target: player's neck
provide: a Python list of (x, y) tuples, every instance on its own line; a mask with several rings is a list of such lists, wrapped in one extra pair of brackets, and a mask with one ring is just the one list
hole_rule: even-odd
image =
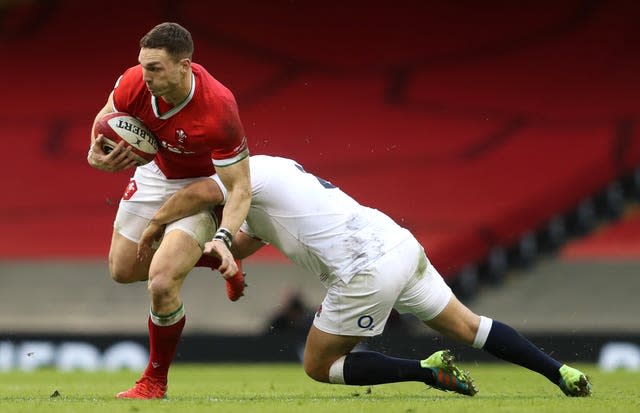
[(171, 93), (160, 97), (167, 103), (173, 106), (176, 106), (183, 102), (189, 95), (191, 93), (192, 81), (192, 72), (190, 68), (181, 81), (179, 86)]

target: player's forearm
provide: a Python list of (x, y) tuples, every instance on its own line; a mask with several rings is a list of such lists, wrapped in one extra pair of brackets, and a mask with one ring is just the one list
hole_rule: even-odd
[(109, 96), (107, 101), (105, 105), (97, 114), (94, 119), (92, 126), (90, 135), (91, 137), (91, 143), (92, 145), (96, 138), (95, 128), (97, 121), (103, 116), (108, 113), (114, 112), (113, 101), (113, 92)]
[(198, 212), (221, 203), (223, 198), (221, 193), (217, 185), (213, 180), (207, 178), (190, 185), (177, 192), (170, 197), (156, 213), (152, 219), (152, 221), (160, 225), (164, 225), (185, 217), (190, 216)]
[(91, 130), (91, 143), (92, 145), (97, 136), (95, 131), (96, 129), (96, 124), (99, 119), (103, 116), (108, 113), (111, 113), (105, 108), (101, 109), (98, 113), (94, 119)]
[(220, 227), (225, 228), (230, 231), (232, 235), (236, 234), (246, 217), (249, 210), (251, 199), (251, 191), (247, 184), (247, 186), (236, 186), (227, 192), (227, 200), (223, 210), (222, 219)]
[(249, 165), (249, 156), (232, 165), (215, 168), (220, 179), (227, 190), (227, 197), (225, 206), (223, 210), (222, 221), (219, 226), (229, 231), (232, 236), (236, 234), (248, 213), (251, 201), (251, 185)]

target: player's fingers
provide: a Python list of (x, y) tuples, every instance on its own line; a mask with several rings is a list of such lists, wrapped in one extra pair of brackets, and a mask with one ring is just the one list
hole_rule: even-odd
[(99, 156), (104, 156), (106, 155), (104, 151), (102, 146), (103, 142), (103, 135), (99, 134), (93, 142), (90, 147), (90, 152)]
[(137, 162), (134, 160), (128, 160), (125, 167), (122, 169), (127, 169), (132, 168), (137, 166)]
[[(116, 158), (112, 159), (112, 166), (117, 169), (123, 169), (126, 167), (128, 167), (131, 162), (129, 158), (127, 157), (126, 153), (121, 153)], [(126, 152), (126, 150), (123, 150), (123, 152)]]
[(138, 246), (137, 257), (139, 262), (143, 261), (149, 257), (149, 249), (147, 245), (145, 244), (141, 244)]
[(127, 147), (122, 149), (120, 153), (113, 159), (114, 165), (113, 163), (115, 169), (118, 170), (126, 169), (137, 165), (137, 164), (130, 147)]
[(132, 147), (127, 147), (125, 153), (126, 159), (128, 160), (128, 164), (127, 167), (130, 167), (137, 166), (137, 161), (136, 156), (131, 148)]
[(231, 260), (230, 262), (229, 269), (229, 277), (231, 277), (235, 275), (238, 271), (238, 268), (235, 262), (235, 260)]
[(120, 141), (106, 156), (106, 160), (110, 162), (118, 162), (122, 157), (123, 153), (125, 149), (124, 146), (124, 142)]
[(224, 278), (230, 278), (234, 276), (237, 272), (238, 270), (237, 265), (236, 265), (234, 260), (230, 260), (226, 258), (222, 260), (222, 263), (219, 269)]
[(118, 162), (120, 162), (123, 160), (127, 159), (127, 152), (131, 150), (130, 149), (129, 147), (125, 147), (124, 141), (122, 141), (118, 143), (118, 144), (110, 154), (111, 156), (113, 153), (113, 159)]
[(218, 255), (214, 248), (214, 241), (210, 241), (206, 243), (205, 242), (205, 246), (203, 252), (205, 254), (217, 257), (219, 257), (219, 253)]

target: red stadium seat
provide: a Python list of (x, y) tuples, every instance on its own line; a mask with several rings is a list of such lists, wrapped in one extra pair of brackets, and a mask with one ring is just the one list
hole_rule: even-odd
[[(380, 209), (414, 232), (445, 276), (452, 277), (465, 266), (480, 263), (494, 246), (510, 247), (524, 234), (540, 228), (552, 217), (570, 212), (582, 201), (640, 165), (640, 137), (637, 130), (640, 58), (634, 46), (640, 38), (636, 29), (640, 8), (635, 2), (598, 3), (586, 8), (581, 1), (520, 3), (486, 1), (481, 8), (465, 3), (410, 1), (403, 7), (388, 8), (362, 1), (318, 5), (284, 1), (269, 2), (243, 1), (212, 5), (206, 2), (184, 2), (165, 8), (150, 0), (128, 4), (127, 20), (118, 7), (97, 8), (91, 3), (74, 0), (61, 3), (49, 18), (23, 38), (0, 37), (4, 54), (20, 64), (4, 65), (6, 95), (12, 97), (0, 115), (0, 132), (16, 151), (3, 164), (4, 177), (20, 172), (20, 179), (7, 179), (0, 209), (0, 222), (9, 232), (0, 243), (0, 258), (77, 257), (106, 257), (114, 213), (128, 173), (111, 175), (90, 169), (85, 163), (89, 126), (120, 72), (137, 61), (139, 37), (148, 29), (169, 16), (192, 30), (196, 44), (195, 61), (202, 63), (235, 93), (253, 154), (263, 153), (291, 157), (303, 163), (306, 169), (342, 187), (363, 203)], [(260, 260), (275, 256), (266, 251)]]

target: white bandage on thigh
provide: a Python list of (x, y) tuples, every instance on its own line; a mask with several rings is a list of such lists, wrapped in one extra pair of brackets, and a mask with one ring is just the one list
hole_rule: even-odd
[(182, 231), (189, 235), (197, 241), (201, 249), (204, 249), (204, 244), (212, 239), (216, 229), (216, 224), (213, 216), (210, 211), (202, 211), (190, 216), (182, 218), (167, 225), (165, 230), (165, 234), (177, 229)]
[(475, 337), (472, 346), (475, 348), (481, 349), (484, 345), (486, 341), (492, 326), (492, 319), (484, 316), (480, 316), (480, 323)]
[(331, 366), (329, 372), (329, 383), (334, 384), (345, 384), (344, 376), (343, 371), (344, 367), (344, 363), (346, 356), (342, 356), (335, 361)]

